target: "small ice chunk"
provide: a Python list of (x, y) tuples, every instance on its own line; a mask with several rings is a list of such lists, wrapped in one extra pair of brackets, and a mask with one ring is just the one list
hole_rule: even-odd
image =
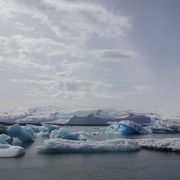
[(34, 139), (31, 134), (30, 134), (22, 128), (19, 124), (16, 124), (7, 128), (9, 129), (7, 131), (9, 136), (13, 138), (14, 137), (15, 137), (21, 140), (23, 144), (24, 143), (30, 143), (34, 142)]
[(19, 146), (21, 146), (23, 144), (21, 140), (17, 138), (13, 137), (12, 145)]
[(59, 126), (55, 125), (48, 124), (46, 123), (42, 123), (42, 126), (44, 126), (48, 132), (49, 135), (51, 132), (51, 131), (59, 129)]
[(7, 144), (0, 144), (0, 158), (10, 158), (23, 156), (25, 153), (25, 152), (24, 148), (23, 148), (19, 146), (15, 146)]
[(31, 127), (34, 133), (40, 133), (41, 129), (41, 127), (37, 126), (33, 125), (35, 126), (31, 125), (27, 125), (27, 127)]
[(120, 139), (101, 141), (78, 141), (68, 140), (56, 138), (55, 139), (51, 139), (45, 140), (44, 141), (42, 145), (37, 147), (38, 152), (45, 153), (91, 153), (110, 152), (114, 152), (131, 151), (135, 151), (140, 150), (140, 148), (137, 143), (137, 142), (130, 140), (124, 139)]
[(12, 139), (7, 135), (5, 134), (1, 134), (0, 137), (0, 144), (8, 144), (8, 140)]
[(64, 129), (65, 128), (61, 128), (58, 130), (53, 130), (50, 135), (50, 138), (59, 138), (73, 140), (80, 140), (81, 138), (81, 134), (79, 133), (74, 133)]

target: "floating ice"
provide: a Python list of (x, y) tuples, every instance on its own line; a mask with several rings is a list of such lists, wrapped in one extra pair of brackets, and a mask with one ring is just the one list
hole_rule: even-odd
[(0, 137), (0, 144), (8, 144), (8, 140), (12, 139), (11, 138), (5, 134), (1, 134)]
[(41, 129), (42, 128), (38, 126), (28, 125), (27, 126), (27, 127), (31, 127), (34, 133), (40, 133)]
[(15, 146), (8, 144), (8, 140), (12, 139), (11, 138), (5, 134), (1, 134), (0, 137), (0, 158), (3, 157), (17, 157), (22, 156), (26, 153), (25, 152), (24, 148), (23, 148), (19, 146)]
[(44, 141), (42, 145), (37, 147), (38, 152), (45, 153), (89, 153), (108, 152), (116, 152), (129, 151), (133, 151), (140, 150), (140, 148), (137, 143), (137, 142), (131, 140), (123, 139), (110, 140), (102, 141), (78, 141), (68, 140), (56, 138), (55, 139), (51, 139), (45, 140)]
[(36, 136), (33, 129), (31, 127), (27, 126), (26, 126), (22, 128), (34, 138), (36, 137)]
[(21, 140), (17, 138), (15, 138), (13, 137), (12, 145), (19, 146), (21, 146), (23, 144)]
[(162, 151), (169, 151), (180, 152), (180, 138), (167, 138), (165, 139), (144, 139), (136, 140), (140, 147), (147, 149)]
[(48, 132), (49, 135), (51, 132), (51, 131), (59, 129), (59, 126), (55, 125), (48, 124), (46, 123), (42, 123), (42, 126), (45, 127), (44, 130), (46, 129)]
[(73, 140), (81, 140), (81, 134), (80, 133), (76, 133), (70, 132), (69, 131), (64, 129), (65, 128), (61, 128), (58, 130), (53, 130), (50, 135), (50, 138), (59, 138)]
[(9, 129), (7, 131), (9, 136), (13, 138), (14, 137), (15, 137), (21, 140), (23, 144), (24, 143), (30, 143), (34, 142), (34, 139), (32, 135), (30, 134), (25, 130), (18, 124), (16, 124), (7, 128)]
[(24, 155), (25, 153), (25, 152), (24, 148), (23, 148), (19, 146), (15, 146), (7, 144), (0, 144), (0, 158), (4, 157), (5, 158), (19, 157)]
[(106, 133), (113, 134), (127, 135), (142, 134), (147, 134), (151, 132), (147, 129), (143, 127), (139, 124), (137, 124), (131, 121), (126, 120), (124, 121), (117, 122), (115, 123), (111, 123), (111, 125), (107, 128)]
[(180, 131), (175, 130), (170, 128), (162, 127), (151, 127), (152, 132), (158, 134), (171, 134), (180, 133)]

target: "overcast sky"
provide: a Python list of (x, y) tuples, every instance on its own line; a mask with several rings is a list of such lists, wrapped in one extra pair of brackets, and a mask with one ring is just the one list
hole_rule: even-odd
[(77, 109), (107, 108), (110, 107), (118, 109), (134, 109), (140, 111), (169, 112), (178, 112), (180, 105), (180, 23), (180, 0), (174, 0), (79, 0), (0, 0), (0, 109), (3, 110), (16, 107), (25, 107), (50, 105), (57, 105), (67, 107), (73, 107)]

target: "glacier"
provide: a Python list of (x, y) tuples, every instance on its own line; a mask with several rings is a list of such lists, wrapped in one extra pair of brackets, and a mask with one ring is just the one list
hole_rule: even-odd
[(42, 145), (41, 146), (37, 146), (37, 151), (40, 153), (85, 153), (94, 153), (113, 152), (133, 151), (137, 151), (141, 149), (137, 143), (137, 142), (131, 140), (123, 139), (108, 140), (100, 141), (78, 141), (68, 140), (57, 138), (53, 138), (55, 139), (50, 139), (44, 140)]
[(148, 129), (144, 127), (139, 124), (137, 124), (132, 121), (124, 120), (126, 121), (122, 121), (113, 123), (110, 122), (110, 126), (107, 127), (106, 132), (106, 133), (111, 134), (123, 135), (127, 136), (127, 135), (144, 134), (148, 134), (152, 132)]

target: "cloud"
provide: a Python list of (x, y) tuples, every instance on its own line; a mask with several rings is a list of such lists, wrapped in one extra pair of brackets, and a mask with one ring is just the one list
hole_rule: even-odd
[(134, 86), (133, 89), (134, 89), (136, 94), (148, 94), (153, 92), (154, 90), (155, 89), (151, 86), (147, 85), (136, 85), (138, 86)]
[[(7, 2), (0, 1), (0, 7), (6, 18), (3, 18), (10, 27), (13, 22), (12, 31), (9, 35), (7, 30), (7, 32), (0, 34), (0, 66), (3, 71), (3, 78), (7, 80), (5, 83), (9, 84), (14, 88), (18, 89), (17, 94), (21, 85), (22, 86), (20, 96), (29, 97), (29, 101), (46, 101), (59, 102), (66, 104), (85, 104), (90, 105), (110, 103), (110, 105), (129, 98), (138, 94), (148, 92), (146, 88), (141, 86), (133, 87), (134, 81), (139, 85), (139, 78), (143, 73), (138, 74), (140, 69), (143, 69), (141, 65), (142, 57), (140, 53), (130, 49), (121, 48), (113, 46), (108, 41), (115, 42), (123, 41), (128, 32), (132, 30), (132, 24), (131, 17), (115, 13), (110, 11), (100, 4), (88, 3), (84, 1), (46, 0), (7, 0)], [(90, 41), (97, 42), (106, 44), (98, 47), (91, 45)], [(122, 82), (130, 81), (127, 88)]]
[(16, 27), (22, 31), (30, 32), (34, 30), (34, 27), (27, 26), (24, 24), (20, 22), (15, 22), (15, 24), (14, 22), (15, 26), (18, 26)]
[(98, 38), (104, 38), (106, 39), (119, 37), (124, 36), (131, 30), (131, 18), (117, 14), (113, 14), (113, 13), (107, 10), (102, 6), (97, 4), (87, 3), (82, 1), (76, 2), (61, 0), (28, 0), (30, 1), (22, 0), (17, 0), (13, 1), (8, 1), (12, 3), (17, 2), (18, 4), (15, 11), (17, 11), (29, 14), (35, 18), (40, 20), (40, 22), (46, 24), (50, 31), (52, 31), (61, 41), (72, 44), (73, 43), (80, 44), (84, 44), (88, 40), (95, 34)]

